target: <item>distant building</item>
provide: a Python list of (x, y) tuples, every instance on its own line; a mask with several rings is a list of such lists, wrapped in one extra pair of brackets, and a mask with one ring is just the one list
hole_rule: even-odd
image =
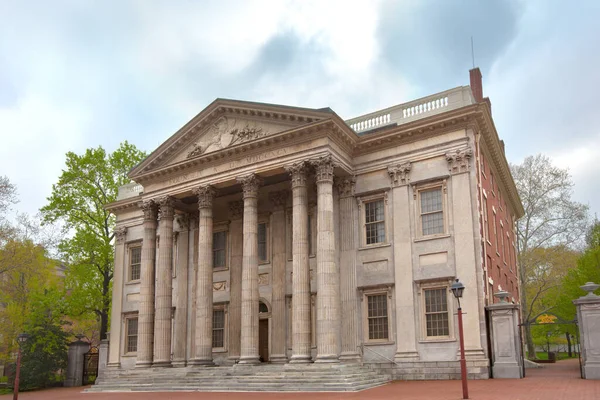
[[(464, 283), (465, 339), (469, 373), (484, 378), (490, 376), (485, 306), (494, 301), (492, 294), (505, 289), (515, 303), (519, 300), (515, 222), (524, 212), (492, 117), (490, 100), (483, 98), (481, 72), (473, 69), (470, 84), (345, 121), (329, 108), (313, 109), (222, 99), (216, 99), (129, 173), (135, 183), (121, 188), (118, 200), (106, 207), (118, 217), (110, 340), (109, 367), (121, 369), (185, 365), (332, 362), (397, 363), (395, 376), (410, 379), (436, 379), (456, 376), (459, 366), (456, 302), (448, 288), (456, 277)], [(438, 362), (447, 362), (452, 374), (440, 375)]]

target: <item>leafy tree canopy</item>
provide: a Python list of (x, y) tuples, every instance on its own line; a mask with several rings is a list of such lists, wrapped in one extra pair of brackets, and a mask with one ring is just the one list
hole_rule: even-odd
[(116, 200), (119, 187), (130, 182), (127, 173), (144, 158), (146, 154), (127, 142), (123, 142), (114, 152), (108, 153), (101, 147), (88, 149), (81, 155), (71, 152), (67, 153), (66, 166), (48, 199), (48, 204), (41, 209), (45, 223), (62, 222), (70, 234), (59, 243), (59, 250), (62, 258), (68, 265), (66, 276), (66, 285), (70, 292), (69, 301), (69, 314), (79, 317), (93, 312), (100, 322), (100, 337), (104, 338), (107, 331), (111, 297), (111, 283), (113, 275), (113, 248), (112, 244), (115, 219), (103, 206)]

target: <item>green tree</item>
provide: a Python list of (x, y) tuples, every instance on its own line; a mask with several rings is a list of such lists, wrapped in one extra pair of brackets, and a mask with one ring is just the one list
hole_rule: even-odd
[[(16, 189), (15, 185), (11, 183), (7, 176), (0, 176), (0, 244), (7, 240), (10, 235), (11, 231), (10, 227), (6, 220), (5, 216), (11, 204), (15, 204), (17, 201), (16, 193)], [(2, 264), (0, 264), (0, 276), (2, 272)]]
[(101, 147), (88, 149), (81, 156), (72, 152), (67, 153), (66, 166), (57, 183), (53, 185), (52, 193), (48, 199), (48, 204), (40, 210), (46, 223), (61, 221), (71, 234), (59, 243), (59, 252), (68, 265), (66, 273), (66, 285), (70, 292), (69, 301), (69, 314), (79, 317), (93, 313), (99, 321), (101, 339), (106, 336), (111, 297), (111, 285), (113, 274), (113, 244), (115, 218), (103, 206), (116, 200), (119, 187), (130, 182), (127, 173), (144, 158), (145, 154), (129, 143), (123, 142), (113, 153), (108, 153)]
[(33, 295), (30, 304), (31, 312), (25, 324), (25, 330), (29, 335), (28, 340), (22, 345), (21, 388), (27, 390), (49, 387), (63, 378), (59, 373), (65, 371), (67, 364), (68, 346), (70, 334), (62, 328), (67, 322), (63, 318), (66, 308), (63, 292), (57, 288), (41, 290)]
[(528, 286), (530, 282), (529, 278), (536, 272), (531, 270), (544, 263), (532, 263), (531, 253), (543, 248), (561, 245), (572, 247), (580, 246), (588, 226), (588, 207), (571, 199), (573, 183), (567, 170), (555, 167), (547, 156), (539, 154), (535, 156), (529, 156), (519, 165), (511, 165), (511, 171), (526, 213), (517, 223), (518, 254), (521, 291), (521, 313), (523, 320), (527, 350), (530, 355), (536, 354), (530, 327), (532, 312), (531, 308), (535, 308), (537, 299), (533, 300), (527, 297), (530, 293)]

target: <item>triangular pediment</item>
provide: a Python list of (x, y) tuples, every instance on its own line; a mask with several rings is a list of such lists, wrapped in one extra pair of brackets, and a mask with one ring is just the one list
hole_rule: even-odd
[(133, 179), (140, 176), (197, 158), (228, 149), (283, 132), (295, 129), (304, 125), (310, 125), (322, 120), (332, 118), (335, 114), (329, 109), (309, 109), (239, 101), (218, 99), (210, 105), (160, 146), (130, 172), (129, 176)]

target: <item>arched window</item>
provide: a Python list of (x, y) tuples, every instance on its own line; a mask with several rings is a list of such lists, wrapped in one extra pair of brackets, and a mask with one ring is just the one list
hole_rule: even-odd
[(269, 311), (267, 306), (264, 302), (260, 302), (259, 305), (259, 313), (268, 313)]

